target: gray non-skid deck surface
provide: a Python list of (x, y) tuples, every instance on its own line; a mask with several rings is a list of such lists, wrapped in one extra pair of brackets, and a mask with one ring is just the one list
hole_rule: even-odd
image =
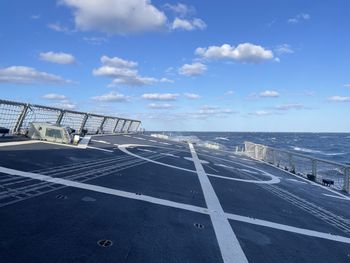
[[(219, 239), (224, 240), (215, 231), (206, 204), (205, 193), (202, 189), (188, 145), (137, 135), (125, 136), (95, 136), (89, 145), (96, 148), (80, 149), (57, 145), (39, 143), (0, 147), (0, 166), (13, 169), (77, 182), (91, 186), (91, 190), (23, 177), (0, 172), (0, 262), (223, 262)], [(329, 196), (336, 194), (279, 170), (257, 162), (195, 147), (198, 156), (223, 209), (245, 255), (249, 262), (350, 262), (350, 239), (334, 240), (317, 237), (318, 233), (333, 234), (341, 237), (350, 238), (350, 201)], [(266, 171), (278, 177), (281, 182), (274, 184), (259, 184), (252, 182), (238, 181), (234, 179), (266, 181), (271, 178), (260, 171)], [(103, 239), (113, 240), (113, 246), (101, 247), (96, 243)], [(262, 223), (252, 223), (249, 218), (261, 219)], [(122, 191), (111, 195), (109, 189)], [(147, 201), (147, 197), (154, 197), (156, 201)], [(279, 223), (278, 227), (271, 226), (270, 223)], [(128, 192), (136, 197), (127, 197)], [(232, 245), (232, 250), (237, 250), (236, 246)], [(243, 215), (243, 219), (234, 218)]]

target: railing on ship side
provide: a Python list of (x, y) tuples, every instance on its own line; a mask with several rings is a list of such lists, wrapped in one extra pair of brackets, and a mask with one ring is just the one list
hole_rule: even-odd
[(129, 119), (83, 112), (68, 110), (45, 106), (18, 102), (3, 100), (0, 99), (0, 126), (9, 129), (11, 134), (19, 134), (24, 133), (28, 128), (30, 122), (46, 122), (61, 125), (75, 129), (79, 133), (86, 129), (88, 134), (109, 133), (126, 133), (137, 132), (140, 126), (141, 121)]
[(318, 183), (323, 183), (328, 180), (335, 182), (333, 187), (339, 190), (343, 190), (350, 194), (350, 166), (343, 164), (331, 161), (315, 158), (305, 155), (279, 149), (263, 145), (250, 142), (245, 142), (245, 147), (244, 154), (257, 160), (263, 161), (288, 171), (307, 178)]

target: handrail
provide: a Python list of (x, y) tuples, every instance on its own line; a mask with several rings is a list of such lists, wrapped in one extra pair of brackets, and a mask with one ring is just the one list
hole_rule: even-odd
[[(34, 114), (34, 119), (38, 118), (41, 122), (48, 122), (70, 126), (70, 125), (80, 132), (87, 126), (92, 127), (90, 133), (102, 133), (107, 132), (111, 133), (122, 132), (137, 132), (140, 126), (141, 121), (133, 119), (99, 114), (93, 113), (76, 111), (67, 109), (63, 109), (56, 107), (12, 101), (8, 100), (0, 99), (0, 126), (3, 126), (9, 129), (12, 134), (17, 134), (23, 132), (28, 128), (28, 124), (33, 118), (33, 112)], [(127, 130), (117, 131), (117, 125), (120, 120), (130, 123)], [(100, 118), (97, 120), (92, 118)]]
[(273, 147), (260, 144), (256, 143), (248, 142), (250, 141), (246, 141), (243, 143), (251, 143), (256, 145), (278, 151), (284, 153), (288, 154), (292, 154), (292, 155), (304, 158), (318, 161), (329, 164), (334, 165), (341, 166), (345, 168), (350, 168), (350, 165), (345, 164), (332, 161), (320, 158), (318, 158), (310, 156), (304, 154), (296, 153), (292, 151), (289, 151)]

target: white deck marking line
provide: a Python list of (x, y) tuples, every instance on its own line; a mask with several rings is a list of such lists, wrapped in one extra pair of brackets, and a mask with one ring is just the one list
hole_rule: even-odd
[(224, 217), (219, 214), (224, 214), (224, 212), (218, 198), (202, 165), (192, 144), (189, 142), (189, 147), (198, 176), (208, 209), (216, 211), (218, 213), (211, 213), (210, 215), (223, 260), (225, 263), (240, 262), (248, 262), (248, 261), (228, 220)]
[(99, 140), (91, 139), (91, 141), (105, 144), (112, 144), (110, 142), (102, 141), (104, 140)]
[(170, 143), (162, 142), (159, 143), (166, 145), (170, 145)]
[(317, 186), (324, 189), (329, 191), (337, 195), (342, 198), (347, 199), (345, 200), (350, 200), (350, 197), (344, 195), (340, 193), (335, 190), (331, 189), (328, 187), (322, 185), (318, 183), (311, 181), (306, 178), (304, 178), (298, 175), (282, 169), (277, 167), (272, 164), (264, 162), (259, 160), (253, 159), (254, 160), (259, 163), (265, 164), (275, 168), (276, 169), (280, 171), (282, 171), (300, 179), (301, 180), (303, 180), (315, 186)]
[(157, 141), (155, 140), (147, 140), (151, 142), (157, 143)]
[(140, 140), (146, 140), (146, 139), (139, 137), (133, 137)]
[(272, 228), (283, 231), (314, 237), (350, 244), (350, 238), (330, 234), (286, 225), (259, 219), (227, 213), (220, 214), (216, 211), (212, 211), (205, 208), (176, 202), (144, 195), (139, 196), (129, 192), (109, 188), (78, 182), (60, 178), (55, 178), (50, 176), (34, 173), (21, 171), (3, 167), (0, 166), (0, 172), (6, 174), (39, 180), (53, 183), (66, 186), (98, 192), (131, 199), (176, 208), (208, 215), (213, 214), (233, 220), (247, 223)]
[(0, 143), (0, 147), (14, 146), (19, 145), (31, 144), (35, 143), (39, 143), (42, 141), (31, 140), (27, 140), (29, 141), (22, 141), (10, 142), (6, 142)]
[(346, 198), (334, 195), (327, 194), (323, 193), (323, 195), (330, 197), (336, 198), (344, 200), (348, 200), (347, 201), (349, 200)]
[(225, 168), (232, 168), (230, 169), (234, 168), (232, 166), (228, 166), (223, 164), (214, 163), (215, 166), (217, 166)]
[(210, 166), (211, 165), (205, 164), (206, 166), (207, 167), (214, 171), (215, 172), (219, 172), (219, 171)]
[(196, 206), (185, 204), (167, 200), (144, 195), (137, 195), (134, 193), (109, 188), (70, 180), (59, 178), (28, 172), (21, 171), (3, 167), (0, 167), (0, 172), (2, 173), (34, 179), (71, 187), (93, 191), (131, 199), (133, 199), (166, 206), (170, 207), (177, 208), (200, 213), (205, 214), (209, 214), (208, 209)]
[[(131, 152), (126, 149), (127, 148), (131, 146), (142, 146), (153, 147), (150, 145), (145, 145), (129, 144), (125, 144), (123, 145), (119, 145), (118, 149), (122, 151), (125, 153), (141, 159), (149, 161), (149, 162), (172, 168), (193, 173), (196, 173), (196, 171), (176, 166), (164, 163), (157, 161), (141, 156), (138, 155)], [(266, 181), (260, 180), (256, 180), (244, 179), (229, 177), (212, 174), (207, 173), (209, 176), (224, 179), (243, 182), (249, 183), (264, 184), (275, 184), (280, 182), (279, 178), (256, 168), (251, 168), (257, 170), (258, 170), (264, 174), (265, 175), (271, 177), (271, 179)], [(162, 147), (155, 146), (154, 147), (160, 148)]]
[(148, 152), (152, 153), (156, 153), (156, 152), (151, 150), (145, 149), (140, 149), (138, 148), (139, 151)]
[(115, 151), (111, 150), (110, 150), (102, 148), (90, 146), (87, 146), (88, 149), (91, 149), (103, 151), (112, 153)]
[(312, 230), (300, 228), (282, 224), (272, 222), (264, 220), (247, 217), (228, 213), (226, 213), (227, 218), (233, 220), (252, 224), (271, 228), (298, 234), (303, 235), (325, 239), (350, 244), (350, 238), (331, 234), (327, 233), (320, 232)]
[(261, 174), (259, 173), (258, 172), (246, 169), (237, 169), (237, 170), (249, 173), (254, 174)]
[(180, 157), (173, 154), (167, 153), (161, 153), (159, 154), (171, 157), (180, 158)]
[[(306, 184), (308, 183), (306, 182), (295, 179), (290, 178), (288, 179), (287, 180), (299, 183)], [(340, 198), (340, 197), (339, 196), (339, 198)]]

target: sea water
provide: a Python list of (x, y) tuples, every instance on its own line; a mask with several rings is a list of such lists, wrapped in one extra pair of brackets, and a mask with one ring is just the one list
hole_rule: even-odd
[(226, 149), (235, 149), (237, 145), (242, 148), (244, 141), (248, 141), (290, 151), (306, 155), (321, 159), (331, 160), (331, 161), (350, 164), (350, 133), (287, 133), (253, 132), (164, 132), (167, 134), (173, 136), (193, 136), (204, 142), (210, 142), (217, 143)]

